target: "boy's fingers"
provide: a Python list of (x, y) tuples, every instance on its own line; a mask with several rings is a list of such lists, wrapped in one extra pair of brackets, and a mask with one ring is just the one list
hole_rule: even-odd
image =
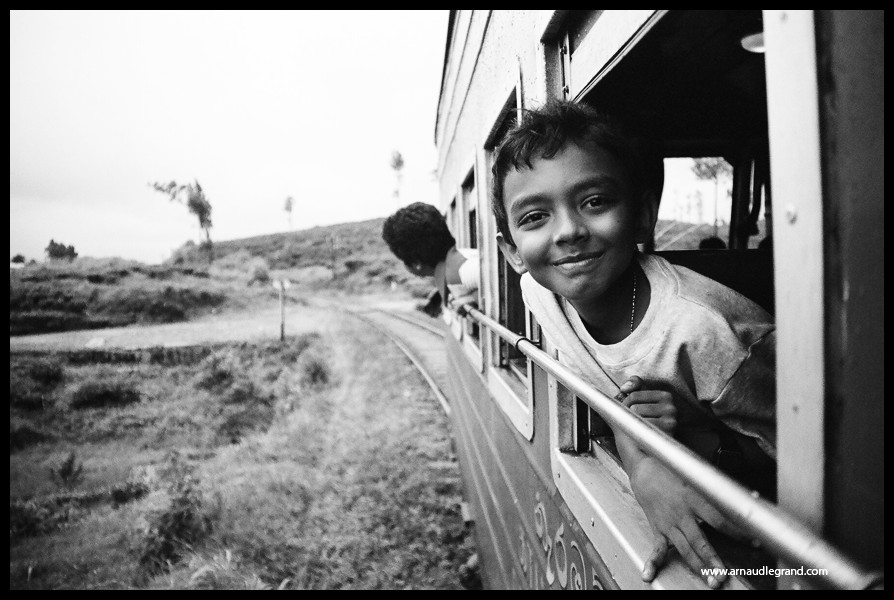
[(662, 401), (659, 393), (653, 391), (651, 392), (635, 391), (626, 396), (623, 400), (623, 404), (626, 406), (631, 407), (635, 405), (660, 403)]
[(629, 394), (634, 391), (642, 388), (643, 382), (641, 378), (637, 376), (632, 376), (620, 386), (620, 392), (625, 394)]
[[(693, 551), (697, 557), (700, 565), (698, 569), (711, 568), (722, 570), (725, 566), (714, 549), (708, 541), (698, 524), (693, 521), (686, 521), (681, 526), (683, 533)], [(705, 578), (711, 587), (718, 587), (727, 580), (727, 575), (721, 571), (716, 571)]]
[(646, 404), (658, 404), (663, 405), (670, 409), (676, 410), (671, 397), (670, 393), (655, 390), (649, 391), (636, 391), (626, 396), (622, 401), (625, 406), (631, 407), (635, 405)]
[(665, 564), (669, 548), (669, 544), (666, 537), (658, 534), (656, 545), (650, 555), (645, 562), (642, 574), (643, 581), (650, 582), (654, 579), (658, 571)]
[(645, 418), (656, 418), (664, 416), (665, 413), (660, 405), (655, 403), (638, 403), (640, 404), (629, 405), (631, 411)]
[[(695, 574), (701, 574), (701, 570), (705, 568), (712, 568), (713, 562), (704, 560), (694, 548), (693, 545), (684, 533), (679, 528), (674, 528), (668, 534), (672, 543), (676, 548), (683, 560)], [(722, 580), (718, 577), (711, 575), (704, 578), (712, 588), (717, 588), (722, 584)], [(701, 548), (701, 542), (696, 542)], [(703, 537), (699, 531), (699, 537)]]

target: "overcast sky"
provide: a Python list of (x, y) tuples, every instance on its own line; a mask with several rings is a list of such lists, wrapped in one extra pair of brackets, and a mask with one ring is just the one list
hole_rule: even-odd
[[(186, 241), (201, 239), (197, 220), (185, 207), (150, 189), (148, 182), (200, 182), (212, 206), (212, 239), (223, 240), (286, 231), (289, 227), (284, 199), (294, 197), (293, 229), (386, 216), (399, 206), (418, 200), (436, 204), (434, 127), (447, 27), (448, 11), (141, 12), (10, 11), (10, 253), (41, 260), (50, 239), (75, 247), (81, 256), (117, 256), (158, 263)], [(405, 164), (400, 201), (392, 195), (396, 184), (390, 161), (393, 150), (401, 151)]]

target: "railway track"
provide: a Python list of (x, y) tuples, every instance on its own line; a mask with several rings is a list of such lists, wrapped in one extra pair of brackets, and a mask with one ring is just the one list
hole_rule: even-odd
[(364, 311), (351, 310), (353, 315), (380, 331), (395, 343), (398, 347), (413, 363), (431, 388), (436, 398), (449, 417), (450, 411), (450, 404), (445, 392), (448, 388), (446, 362), (443, 340), (447, 327), (439, 320), (428, 319), (402, 312), (373, 309)]

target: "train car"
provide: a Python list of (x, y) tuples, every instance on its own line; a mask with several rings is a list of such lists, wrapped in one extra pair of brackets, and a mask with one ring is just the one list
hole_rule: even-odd
[[(435, 129), (441, 207), (460, 246), (480, 249), (482, 281), (477, 307), (455, 307), (446, 313), (451, 423), (474, 526), (484, 584), (487, 588), (695, 589), (708, 587), (676, 557), (648, 584), (639, 576), (652, 544), (648, 522), (634, 499), (605, 424), (626, 430), (726, 514), (734, 516), (756, 542), (747, 548), (717, 546), (727, 567), (743, 569), (726, 583), (726, 588), (883, 588), (884, 543), (883, 332), (884, 11), (670, 10), (451, 11)], [(654, 241), (642, 248), (712, 277), (751, 298), (774, 315), (777, 328), (777, 498), (772, 502), (724, 475), (565, 370), (521, 299), (518, 277), (498, 251), (491, 205), (493, 152), (521, 110), (542, 104), (553, 97), (608, 107), (642, 123), (664, 158), (666, 179)], [(731, 179), (693, 177), (695, 163), (720, 165)], [(722, 238), (724, 249), (700, 249), (698, 232)]]

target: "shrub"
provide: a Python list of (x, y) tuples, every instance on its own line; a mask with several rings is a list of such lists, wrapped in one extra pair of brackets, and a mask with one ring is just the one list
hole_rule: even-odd
[(67, 489), (71, 489), (77, 486), (83, 478), (83, 463), (77, 460), (76, 453), (72, 451), (56, 466), (50, 468), (52, 479)]
[(147, 573), (153, 575), (164, 571), (170, 563), (177, 562), (189, 549), (212, 531), (212, 522), (210, 516), (205, 513), (203, 496), (197, 478), (189, 473), (183, 473), (170, 488), (171, 503), (167, 509), (155, 515), (148, 532), (140, 559), (140, 564)]
[(231, 385), (235, 379), (235, 374), (241, 372), (241, 365), (237, 358), (230, 352), (217, 352), (204, 359), (199, 365), (195, 383), (197, 387), (213, 391), (219, 391)]
[(15, 423), (11, 422), (9, 432), (9, 443), (10, 453), (12, 453), (41, 442), (51, 438), (49, 435), (37, 429), (26, 423)]
[(218, 429), (219, 442), (226, 444), (236, 444), (247, 435), (266, 430), (272, 423), (275, 413), (274, 409), (263, 405), (252, 405), (240, 409), (236, 412), (230, 413), (223, 421)]
[(9, 510), (10, 540), (28, 536), (32, 536), (47, 532), (53, 528), (52, 519), (52, 511), (46, 506), (31, 500), (17, 500), (10, 500)]
[(116, 506), (141, 498), (149, 493), (149, 486), (145, 481), (132, 480), (128, 480), (119, 486), (115, 487), (110, 490), (110, 494)]
[(33, 383), (21, 378), (15, 377), (11, 375), (9, 397), (11, 406), (17, 408), (29, 411), (36, 411), (44, 409), (51, 401), (44, 391), (37, 389)]
[(344, 261), (344, 265), (345, 269), (348, 273), (352, 273), (358, 270), (367, 263), (363, 260), (357, 259), (350, 259)]
[(117, 381), (87, 381), (79, 386), (72, 395), (70, 406), (77, 409), (122, 406), (138, 402), (141, 398), (139, 391), (128, 384)]
[(308, 350), (301, 355), (298, 360), (298, 366), (302, 385), (313, 388), (320, 387), (329, 383), (330, 377), (330, 368), (326, 359), (321, 353), (313, 350)]
[(262, 285), (267, 285), (270, 281), (270, 277), (268, 269), (265, 264), (257, 264), (252, 267), (251, 276), (247, 284), (251, 287), (254, 283), (258, 283)]
[(258, 400), (261, 394), (255, 385), (251, 380), (246, 378), (235, 381), (229, 388), (223, 396), (222, 401), (226, 404), (248, 404)]
[(29, 365), (27, 371), (31, 379), (47, 388), (53, 388), (63, 381), (64, 377), (64, 371), (62, 366), (56, 361), (49, 359), (39, 359)]

